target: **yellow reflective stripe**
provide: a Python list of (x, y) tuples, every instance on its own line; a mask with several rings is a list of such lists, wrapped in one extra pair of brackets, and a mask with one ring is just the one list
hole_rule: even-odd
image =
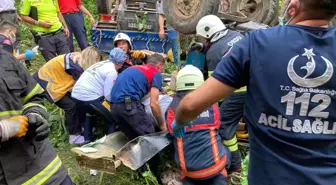
[(223, 143), (225, 146), (229, 146), (233, 145), (237, 143), (237, 138), (235, 134), (234, 137), (232, 139), (228, 140), (224, 140)]
[(233, 152), (238, 150), (238, 146), (237, 142), (238, 142), (236, 135), (234, 135), (234, 137), (232, 139), (228, 140), (224, 140), (223, 143), (227, 148), (229, 148), (230, 151)]
[(105, 100), (104, 100), (102, 104), (107, 110), (111, 112), (111, 107), (110, 109), (111, 106), (109, 102)]
[(22, 99), (22, 102), (25, 103), (29, 100), (34, 96), (38, 94), (40, 94), (44, 92), (44, 89), (38, 84), (36, 84), (36, 85), (32, 91), (26, 96)]
[(210, 77), (214, 71), (208, 71), (208, 76)]
[(238, 150), (238, 144), (236, 144), (232, 146), (227, 146), (228, 149), (232, 152), (234, 152)]
[(39, 107), (47, 111), (47, 110), (43, 105), (35, 103), (27, 103), (29, 104), (25, 104), (22, 109), (23, 109), (23, 111), (27, 109), (27, 108), (34, 107)]
[(61, 167), (62, 163), (59, 157), (57, 155), (54, 160), (49, 163), (49, 165), (47, 166), (41, 171), (33, 177), (21, 185), (41, 185), (45, 182)]
[(174, 95), (174, 91), (168, 91), (167, 95), (168, 94), (170, 96)]
[(13, 116), (21, 115), (22, 114), (22, 110), (14, 110), (10, 111), (6, 111), (0, 112), (0, 120), (8, 119), (9, 118)]
[(245, 87), (247, 86), (243, 87), (239, 89), (238, 89), (235, 91), (233, 91), (237, 93), (242, 92), (246, 92), (247, 88)]
[(170, 87), (168, 86), (163, 87), (164, 90), (169, 90)]

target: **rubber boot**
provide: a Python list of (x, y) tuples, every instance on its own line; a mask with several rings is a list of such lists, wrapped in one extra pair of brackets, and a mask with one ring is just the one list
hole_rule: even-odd
[(93, 127), (96, 120), (96, 116), (95, 115), (91, 115), (87, 113), (86, 116), (86, 118), (84, 124), (84, 135), (85, 143), (89, 143), (93, 141), (94, 141), (95, 138), (93, 132)]

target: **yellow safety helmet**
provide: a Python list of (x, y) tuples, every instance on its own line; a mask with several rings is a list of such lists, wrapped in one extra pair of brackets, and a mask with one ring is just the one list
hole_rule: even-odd
[(187, 65), (179, 71), (176, 78), (176, 91), (191, 90), (193, 90), (199, 87), (204, 81), (204, 77), (201, 71), (196, 67), (192, 65)]

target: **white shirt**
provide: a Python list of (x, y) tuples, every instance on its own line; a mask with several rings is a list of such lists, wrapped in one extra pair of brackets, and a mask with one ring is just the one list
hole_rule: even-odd
[(101, 97), (105, 97), (110, 102), (110, 94), (118, 74), (113, 63), (109, 61), (103, 61), (98, 63), (97, 63), (92, 66), (85, 71), (80, 77), (74, 86), (72, 93), (72, 97), (78, 100), (83, 101), (90, 101), (95, 100)]
[(15, 6), (14, 5), (14, 0), (0, 0), (0, 12), (12, 10), (16, 10)]

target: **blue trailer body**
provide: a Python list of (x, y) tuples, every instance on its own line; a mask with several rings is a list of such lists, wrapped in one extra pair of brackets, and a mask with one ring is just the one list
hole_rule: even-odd
[[(133, 50), (148, 50), (160, 53), (168, 53), (169, 49), (173, 48), (173, 45), (178, 46), (178, 33), (174, 30), (167, 31), (166, 39), (161, 40), (158, 33), (148, 32), (121, 31), (126, 34), (131, 38)], [(115, 37), (120, 31), (116, 30), (99, 29), (93, 28), (91, 31), (91, 38), (93, 42), (94, 47), (98, 48), (101, 51), (108, 54), (114, 46), (113, 42)], [(175, 61), (178, 61), (177, 57), (178, 55), (178, 48), (175, 47), (173, 50), (174, 58)]]

